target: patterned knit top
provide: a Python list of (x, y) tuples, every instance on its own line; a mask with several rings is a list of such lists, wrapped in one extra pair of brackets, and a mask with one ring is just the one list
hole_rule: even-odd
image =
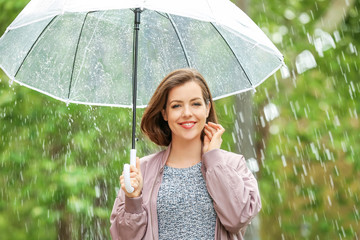
[(201, 162), (189, 168), (175, 168), (164, 166), (163, 178), (158, 195), (157, 202), (157, 209), (159, 228), (159, 240), (178, 239), (186, 239), (207, 240), (214, 239), (215, 235), (216, 213), (213, 206), (213, 202), (207, 190), (205, 181), (201, 172)]

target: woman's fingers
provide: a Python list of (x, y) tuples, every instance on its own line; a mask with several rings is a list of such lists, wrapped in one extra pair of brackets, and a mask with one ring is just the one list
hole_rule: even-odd
[(125, 193), (128, 197), (137, 197), (141, 194), (143, 183), (143, 181), (140, 169), (140, 160), (137, 156), (136, 163), (136, 167), (131, 165), (130, 166), (130, 183), (134, 190), (132, 193), (128, 193), (126, 190), (125, 186), (124, 173), (120, 176), (120, 182), (121, 188)]
[(204, 151), (205, 152), (209, 151), (213, 149), (220, 148), (222, 143), (222, 134), (223, 134), (225, 130), (220, 124), (216, 124), (212, 122), (208, 122), (205, 126), (204, 131), (206, 135), (210, 141), (207, 145), (206, 143), (206, 147)]
[(220, 136), (224, 133), (225, 129), (219, 124), (211, 123), (213, 122), (208, 122), (205, 126), (205, 131), (206, 129), (205, 133), (211, 135), (211, 139), (214, 135), (220, 135)]
[(212, 122), (208, 122), (208, 126), (212, 127), (216, 132), (219, 131), (224, 131), (225, 130), (220, 124), (216, 124)]
[(208, 130), (207, 126), (205, 126), (204, 131), (205, 135), (210, 139), (208, 140), (211, 140), (213, 135), (211, 131), (209, 130)]

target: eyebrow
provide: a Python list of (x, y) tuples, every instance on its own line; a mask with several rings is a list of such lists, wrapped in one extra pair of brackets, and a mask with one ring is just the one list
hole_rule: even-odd
[[(178, 100), (173, 100), (169, 102), (171, 103), (169, 104), (176, 102), (180, 102), (180, 103), (184, 101)], [(201, 100), (203, 98), (194, 98), (190, 100), (190, 102), (193, 101), (197, 100)]]

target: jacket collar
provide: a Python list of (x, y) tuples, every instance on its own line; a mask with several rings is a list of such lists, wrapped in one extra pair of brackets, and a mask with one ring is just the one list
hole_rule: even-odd
[(171, 149), (171, 143), (170, 143), (166, 150), (165, 150), (161, 160), (161, 169), (163, 169), (166, 163), (170, 153)]
[[(164, 154), (162, 156), (160, 168), (161, 166), (161, 169), (163, 169), (169, 156), (171, 149), (171, 142), (165, 151), (164, 149)], [(203, 155), (203, 144), (202, 142), (201, 149), (201, 159)]]

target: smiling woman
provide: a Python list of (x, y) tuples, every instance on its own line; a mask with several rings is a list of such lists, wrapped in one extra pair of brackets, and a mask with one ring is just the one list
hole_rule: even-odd
[[(174, 108), (180, 107), (183, 96), (187, 93), (189, 98), (189, 94), (192, 93), (193, 88), (195, 85), (194, 99), (190, 98), (192, 100), (197, 100), (197, 102), (193, 102), (193, 104), (197, 105), (201, 104), (208, 107), (208, 115), (206, 121), (217, 123), (217, 118), (211, 94), (208, 86), (204, 78), (196, 71), (188, 69), (182, 69), (173, 72), (167, 75), (157, 88), (146, 109), (141, 124), (141, 129), (153, 142), (161, 146), (167, 146), (171, 143), (172, 137), (170, 126), (164, 116), (168, 107), (172, 104), (172, 111)], [(187, 88), (182, 87), (186, 84), (193, 84)], [(183, 88), (178, 89), (179, 85)], [(204, 135), (203, 133), (201, 137), (203, 139)], [(175, 99), (177, 95), (179, 99)], [(172, 96), (168, 96), (172, 93)]]
[(253, 217), (260, 211), (261, 205), (257, 182), (247, 167), (243, 156), (221, 150), (222, 136), (225, 130), (217, 121), (216, 115), (211, 94), (205, 80), (200, 73), (192, 69), (179, 69), (168, 74), (159, 85), (150, 101), (142, 119), (141, 126), (142, 131), (155, 143), (162, 146), (167, 146), (166, 150), (157, 153), (137, 160), (136, 167), (131, 166), (131, 184), (134, 190), (131, 194), (127, 192), (124, 185), (124, 176), (120, 176), (121, 189), (115, 201), (111, 217), (111, 234), (114, 239), (242, 239), (247, 226)]

